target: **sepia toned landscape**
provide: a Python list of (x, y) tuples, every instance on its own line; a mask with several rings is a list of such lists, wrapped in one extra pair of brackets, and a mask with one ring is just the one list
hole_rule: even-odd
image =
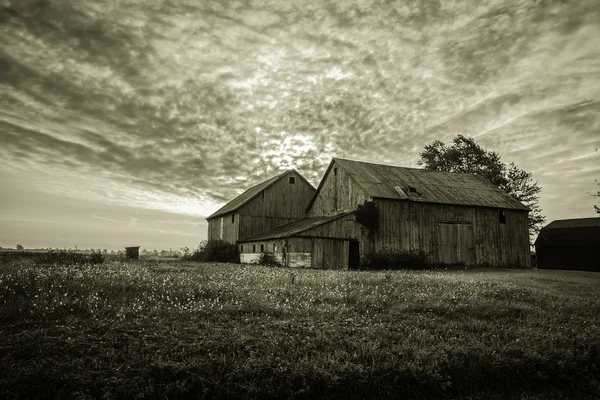
[(120, 400), (235, 399), (595, 400), (600, 399), (600, 28), (599, 0), (0, 0), (0, 399)]

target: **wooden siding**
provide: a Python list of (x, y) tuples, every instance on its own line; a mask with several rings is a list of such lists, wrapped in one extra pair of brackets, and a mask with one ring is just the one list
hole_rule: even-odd
[(355, 216), (351, 214), (347, 216), (305, 231), (298, 234), (298, 236), (304, 237), (319, 238), (354, 239), (359, 241), (360, 254), (364, 254), (372, 251), (368, 236), (368, 229), (355, 221)]
[(260, 254), (262, 245), (263, 252), (268, 253), (273, 253), (274, 257), (285, 266), (294, 267), (306, 266), (307, 267), (311, 266), (312, 239), (308, 238), (288, 238), (284, 239), (268, 240), (259, 241), (245, 242), (238, 245), (239, 250), (243, 254), (242, 259), (247, 260), (251, 260), (257, 258)]
[(312, 238), (311, 266), (314, 268), (331, 269), (348, 269), (349, 249), (349, 240), (339, 240), (316, 238)]
[(310, 208), (307, 212), (308, 216), (325, 216), (337, 214), (341, 211), (353, 209), (363, 204), (371, 199), (366, 193), (343, 168), (339, 168), (334, 161), (323, 178), (318, 191), (317, 196), (312, 202)]
[(450, 223), (440, 222), (436, 224), (436, 235), (434, 247), (434, 259), (443, 264), (458, 264), (473, 265), (475, 262), (475, 247), (473, 233), (473, 225), (470, 223)]
[[(432, 262), (445, 263), (451, 259), (467, 264), (488, 265), (496, 267), (530, 267), (530, 259), (527, 212), (506, 209), (506, 224), (500, 223), (499, 214), (501, 210), (492, 208), (410, 203), (401, 201), (375, 200), (380, 210), (380, 228), (378, 232), (371, 235), (371, 248), (373, 252), (392, 251), (424, 251)], [(456, 260), (457, 255), (447, 254), (448, 251), (462, 252), (461, 260)], [(470, 225), (471, 228), (449, 227), (453, 225)], [(448, 242), (456, 244), (450, 251)], [(474, 255), (469, 249), (474, 247)]]
[[(290, 172), (273, 184), (264, 190), (264, 195), (260, 194), (239, 209), (240, 218), (241, 222), (239, 234), (239, 239), (245, 238), (275, 227), (288, 223), (305, 216), (305, 210), (307, 206), (314, 194), (315, 189), (311, 186), (298, 174), (291, 170)], [(289, 181), (290, 176), (295, 178), (295, 183), (290, 185)]]
[(232, 213), (229, 213), (212, 219), (208, 221), (208, 240), (223, 240), (233, 244), (239, 239), (239, 234), (240, 218), (239, 214), (235, 213), (233, 222), (231, 221)]
[(257, 234), (276, 227), (287, 224), (296, 220), (298, 218), (290, 218), (272, 217), (262, 216), (240, 215), (240, 225), (239, 238), (243, 239)]

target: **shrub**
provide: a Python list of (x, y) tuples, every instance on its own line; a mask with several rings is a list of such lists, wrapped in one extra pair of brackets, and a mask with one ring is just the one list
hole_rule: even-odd
[(52, 264), (69, 265), (91, 263), (96, 264), (100, 264), (104, 262), (104, 257), (100, 251), (94, 251), (90, 254), (85, 254), (70, 250), (50, 250), (46, 253), (44, 253), (35, 260), (39, 264)]
[(283, 266), (275, 257), (273, 253), (263, 252), (255, 262), (259, 265), (273, 267), (281, 267)]
[(229, 243), (221, 240), (213, 240), (209, 241), (202, 241), (195, 252), (188, 256), (184, 256), (184, 260), (204, 262), (212, 261), (217, 262), (225, 262), (240, 263), (240, 257), (238, 247), (234, 244)]
[(361, 259), (361, 269), (368, 269), (372, 270), (385, 269), (395, 270), (404, 269), (428, 269), (434, 266), (427, 260), (425, 253), (418, 251), (413, 251), (409, 252), (403, 251), (398, 252), (386, 251), (379, 253), (371, 253), (364, 255)]

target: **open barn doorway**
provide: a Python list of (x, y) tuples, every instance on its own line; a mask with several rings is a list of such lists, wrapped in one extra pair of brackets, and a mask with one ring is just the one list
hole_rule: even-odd
[(360, 249), (359, 242), (355, 240), (353, 240), (349, 242), (349, 246), (348, 267), (350, 270), (354, 270), (359, 269), (360, 265)]

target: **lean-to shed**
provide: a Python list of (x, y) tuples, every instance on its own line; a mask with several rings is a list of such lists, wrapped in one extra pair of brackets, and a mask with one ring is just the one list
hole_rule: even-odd
[(315, 188), (297, 171), (292, 169), (264, 181), (248, 189), (219, 209), (207, 218), (208, 224), (208, 240), (223, 240), (234, 244), (239, 240), (304, 217), (307, 205), (315, 192)]
[(536, 253), (538, 268), (600, 271), (600, 218), (585, 218), (579, 219), (556, 220), (542, 228), (535, 242)]

